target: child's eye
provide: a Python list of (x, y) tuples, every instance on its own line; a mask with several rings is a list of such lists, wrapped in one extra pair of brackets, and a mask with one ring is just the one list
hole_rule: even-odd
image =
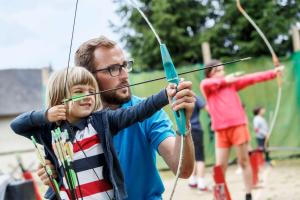
[(90, 94), (94, 94), (96, 92), (94, 90), (90, 90), (89, 93)]
[(72, 93), (74, 94), (80, 94), (84, 93), (80, 90), (77, 90)]

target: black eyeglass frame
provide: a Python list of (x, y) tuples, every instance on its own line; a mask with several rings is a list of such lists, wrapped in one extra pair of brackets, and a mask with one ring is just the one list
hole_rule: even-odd
[[(122, 64), (114, 64), (109, 66), (102, 69), (97, 69), (92, 72), (94, 74), (98, 72), (104, 71), (108, 71), (111, 76), (114, 77), (118, 76), (122, 73), (121, 72), (123, 68), (126, 72), (130, 72), (132, 71), (132, 67), (134, 62), (133, 60), (127, 60)], [(118, 74), (113, 74), (112, 69), (116, 67), (119, 67)]]

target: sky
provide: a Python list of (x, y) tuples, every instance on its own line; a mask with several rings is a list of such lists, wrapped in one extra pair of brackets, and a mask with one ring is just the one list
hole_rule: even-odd
[[(55, 69), (59, 69), (67, 66), (67, 64), (75, 5), (76, 0), (9, 0), (0, 0), (0, 69), (25, 68), (39, 68), (51, 65)], [(104, 35), (114, 40), (119, 41), (120, 35), (113, 32), (109, 25), (109, 20), (118, 25), (120, 19), (115, 13), (116, 6), (112, 0), (79, 0), (79, 1), (71, 59), (71, 65), (73, 65), (74, 52), (80, 44), (87, 40), (100, 35)]]

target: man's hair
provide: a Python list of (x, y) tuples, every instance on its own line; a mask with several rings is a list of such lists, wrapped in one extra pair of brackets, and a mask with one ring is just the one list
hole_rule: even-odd
[(253, 114), (254, 116), (258, 115), (261, 109), (263, 109), (263, 107), (262, 106), (258, 106), (254, 109), (253, 110)]
[(116, 42), (113, 41), (104, 36), (99, 36), (101, 37), (94, 38), (87, 41), (82, 44), (78, 49), (75, 54), (75, 65), (77, 66), (81, 66), (85, 68), (91, 72), (95, 69), (94, 54), (95, 49), (100, 47), (107, 48), (113, 48), (116, 46)]
[[(59, 71), (54, 72), (50, 77), (48, 83), (46, 95), (47, 97), (47, 107), (50, 108), (54, 106), (62, 104), (62, 101), (66, 98), (71, 98), (71, 88), (76, 85), (88, 85), (94, 88), (95, 92), (99, 92), (98, 85), (96, 80), (92, 74), (86, 69), (82, 67), (76, 67), (78, 66), (69, 68), (68, 73), (66, 88), (65, 89), (65, 84), (67, 72), (67, 68), (64, 69)], [(99, 95), (95, 95), (95, 106), (94, 111), (102, 108), (102, 104)]]
[[(221, 63), (220, 60), (214, 59), (213, 59), (204, 66), (206, 67), (210, 67)], [(216, 67), (212, 67), (214, 68), (208, 68), (204, 70), (205, 74), (205, 77), (208, 78), (210, 77), (211, 73)]]

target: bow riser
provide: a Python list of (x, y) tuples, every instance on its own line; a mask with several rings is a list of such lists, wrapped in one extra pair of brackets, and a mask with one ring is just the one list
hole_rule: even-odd
[[(166, 76), (167, 81), (174, 84), (178, 85), (180, 81), (174, 65), (168, 50), (165, 44), (161, 44), (160, 47), (163, 65)], [(181, 135), (185, 135), (186, 131), (186, 120), (185, 113), (184, 109), (180, 109), (179, 111), (173, 111), (173, 113), (175, 117), (176, 122), (179, 134)]]

